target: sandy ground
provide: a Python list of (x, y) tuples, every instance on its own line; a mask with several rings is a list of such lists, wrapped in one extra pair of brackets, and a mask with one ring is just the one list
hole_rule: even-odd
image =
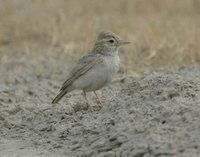
[[(135, 157), (153, 157), (157, 156), (166, 157), (200, 157), (200, 151), (200, 65), (194, 65), (188, 66), (175, 70), (161, 70), (154, 72), (145, 73), (138, 78), (130, 77), (121, 82), (116, 83), (102, 90), (102, 94), (105, 99), (103, 106), (100, 111), (89, 111), (82, 100), (81, 92), (77, 91), (68, 94), (59, 104), (53, 105), (50, 102), (57, 93), (62, 82), (67, 74), (66, 69), (62, 69), (62, 66), (57, 66), (57, 73), (50, 70), (57, 62), (48, 60), (47, 62), (35, 63), (22, 63), (19, 71), (11, 77), (2, 79), (0, 85), (0, 157), (45, 157), (80, 156), (85, 157), (89, 156), (100, 157), (124, 157), (128, 156)], [(9, 66), (1, 67), (1, 73), (9, 71)], [(92, 94), (90, 98), (94, 99)]]

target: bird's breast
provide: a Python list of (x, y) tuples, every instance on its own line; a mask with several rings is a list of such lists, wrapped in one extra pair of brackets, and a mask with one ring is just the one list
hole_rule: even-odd
[(105, 69), (105, 73), (107, 76), (106, 75), (108, 83), (112, 81), (112, 80), (116, 75), (119, 69), (120, 60), (118, 56), (110, 56), (112, 57), (107, 57), (105, 60), (104, 66), (106, 67)]
[(118, 56), (106, 56), (103, 60), (103, 62), (99, 64), (96, 65), (91, 69), (84, 75), (79, 78), (75, 83), (76, 88), (80, 89), (84, 89), (86, 91), (90, 91), (97, 90), (110, 83), (116, 75), (119, 68), (120, 60)]

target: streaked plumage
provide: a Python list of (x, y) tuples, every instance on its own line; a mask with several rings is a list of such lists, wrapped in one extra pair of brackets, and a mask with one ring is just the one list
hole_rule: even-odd
[(77, 64), (72, 70), (69, 74), (67, 80), (63, 83), (62, 88), (61, 88), (59, 93), (52, 102), (52, 103), (56, 103), (67, 93), (71, 91), (76, 89), (83, 90), (85, 99), (86, 99), (87, 103), (89, 103), (85, 92), (95, 91), (109, 84), (115, 76), (116, 75), (119, 68), (120, 60), (118, 55), (118, 51), (119, 47), (123, 44), (127, 44), (130, 42), (126, 42), (120, 39), (118, 36), (111, 32), (101, 32), (98, 36), (95, 44), (94, 47), (91, 52), (90, 52), (79, 60)]

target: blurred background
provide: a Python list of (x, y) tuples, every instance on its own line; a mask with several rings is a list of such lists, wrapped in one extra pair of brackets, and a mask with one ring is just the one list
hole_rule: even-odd
[(200, 58), (200, 0), (114, 0), (110, 1), (104, 0), (52, 0), (0, 0), (0, 60), (1, 70), (8, 68), (11, 72), (15, 71), (18, 67), (26, 65), (25, 62), (37, 64), (37, 62), (39, 67), (40, 62), (55, 60), (56, 65), (51, 65), (52, 74), (63, 66), (75, 61), (91, 49), (95, 41), (97, 34), (101, 31), (113, 31), (121, 37), (132, 42), (132, 44), (122, 48), (120, 56), (127, 69), (136, 72), (140, 72), (157, 68), (166, 67), (178, 67), (189, 63), (198, 62)]

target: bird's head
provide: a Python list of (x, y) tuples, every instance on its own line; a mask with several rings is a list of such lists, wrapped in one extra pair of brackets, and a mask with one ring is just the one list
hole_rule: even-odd
[(118, 50), (120, 46), (124, 45), (125, 44), (129, 44), (130, 42), (120, 39), (120, 37), (115, 34), (111, 32), (100, 32), (98, 36), (93, 50), (94, 52), (94, 50), (100, 53), (102, 53), (108, 55), (112, 55), (113, 53), (117, 53)]

